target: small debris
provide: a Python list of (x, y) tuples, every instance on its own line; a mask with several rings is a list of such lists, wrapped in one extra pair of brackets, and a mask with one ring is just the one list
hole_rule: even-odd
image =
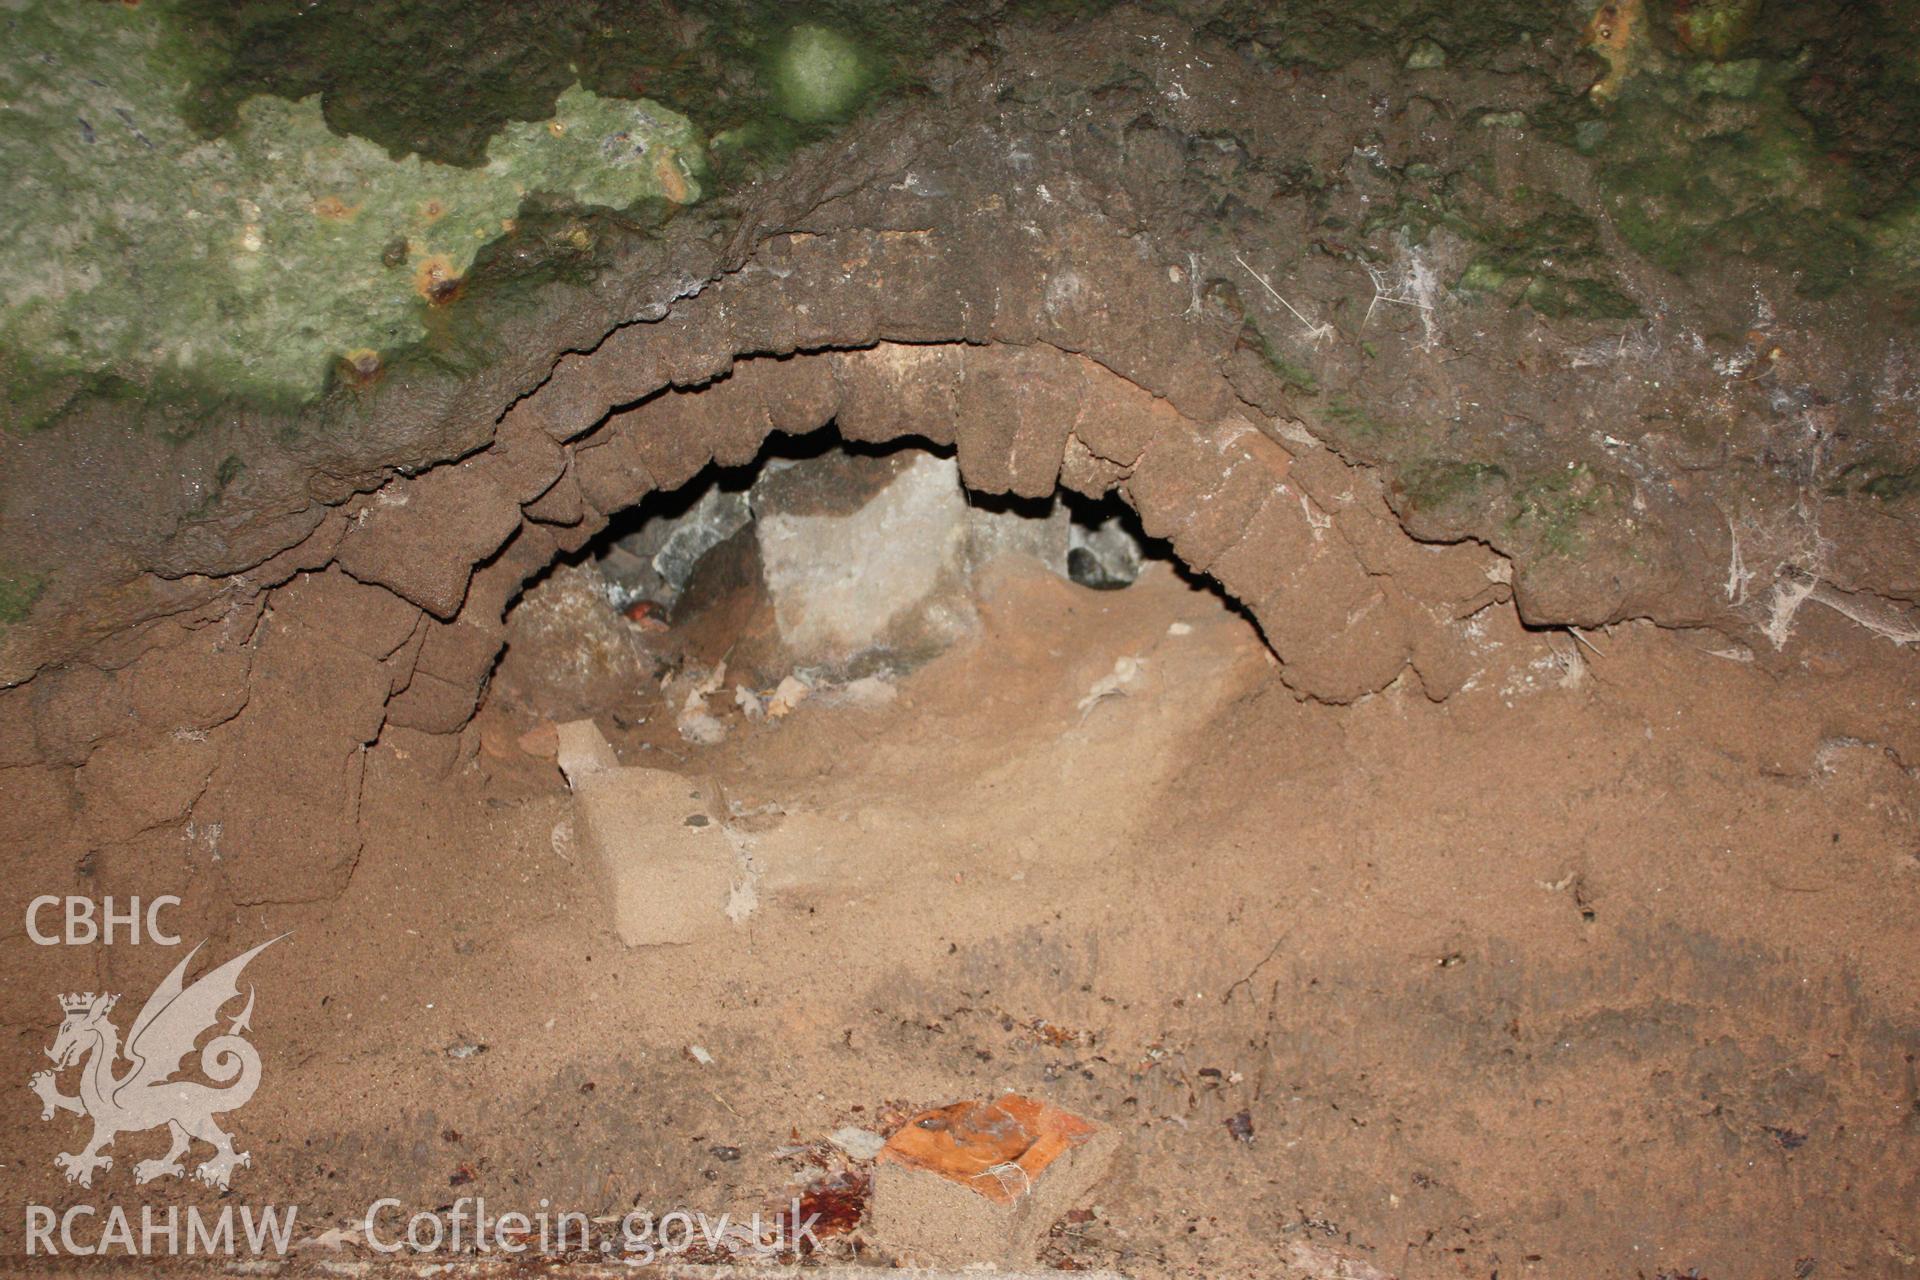
[(519, 736), (516, 741), (520, 750), (529, 756), (549, 760), (557, 759), (559, 749), (559, 738), (557, 728), (552, 721), (544, 721)]
[(1358, 1256), (1310, 1241), (1298, 1240), (1289, 1243), (1285, 1254), (1287, 1264), (1309, 1280), (1396, 1280), (1393, 1275)]
[(479, 730), (479, 744), (481, 752), (489, 758), (497, 760), (517, 759), (520, 753), (515, 744), (515, 736), (510, 727), (495, 717), (482, 715), (474, 721)]
[(1096, 704), (1108, 697), (1125, 695), (1127, 686), (1137, 679), (1145, 661), (1128, 655), (1116, 659), (1112, 672), (1095, 682), (1084, 697), (1076, 705), (1084, 718)]
[(591, 719), (585, 719), (556, 725), (557, 749), (556, 760), (569, 785), (577, 790), (586, 776), (620, 767), (618, 758), (610, 744)]
[(1232, 1138), (1240, 1142), (1250, 1144), (1255, 1140), (1255, 1131), (1250, 1111), (1241, 1110), (1223, 1122)]
[(766, 703), (756, 692), (743, 685), (735, 685), (735, 702), (749, 722), (757, 722), (764, 718), (767, 713)]
[(1167, 634), (1176, 637), (1183, 637), (1191, 634), (1193, 630), (1191, 624), (1177, 621), (1169, 625)]
[(483, 1054), (487, 1051), (488, 1046), (483, 1043), (466, 1040), (460, 1040), (448, 1046), (444, 1052), (449, 1058), (457, 1061), (464, 1060)]
[(677, 671), (672, 671), (661, 678), (660, 685), (663, 695), (669, 703), (680, 702), (684, 705), (685, 701), (695, 697), (703, 698), (718, 692), (725, 684), (726, 662), (723, 660), (710, 669), (692, 665)]
[(885, 1145), (886, 1139), (879, 1134), (862, 1128), (847, 1126), (836, 1130), (828, 1137), (830, 1142), (853, 1159), (860, 1162), (869, 1162), (877, 1158)]
[(1138, 579), (1142, 570), (1143, 550), (1120, 516), (1113, 516), (1094, 528), (1075, 520), (1069, 524), (1066, 575), (1072, 581), (1089, 589), (1105, 591), (1121, 589), (1131, 585)]
[(711, 1065), (714, 1061), (713, 1057), (706, 1049), (699, 1045), (689, 1045), (686, 1050), (687, 1056), (700, 1065), (704, 1066)]
[[(684, 740), (695, 745), (716, 746), (726, 738), (729, 727), (709, 711), (706, 699), (720, 690), (724, 683), (726, 665), (723, 660), (709, 673), (691, 672), (680, 680), (688, 686), (676, 718), (676, 728)], [(665, 683), (671, 701), (675, 679), (670, 677)]]
[(737, 1162), (741, 1157), (741, 1150), (738, 1146), (717, 1145), (710, 1148), (710, 1154), (715, 1158), (723, 1162)]
[(1796, 1150), (1808, 1141), (1808, 1134), (1790, 1128), (1768, 1125), (1761, 1128), (1785, 1150)]
[(645, 632), (663, 632), (669, 630), (669, 625), (665, 618), (665, 611), (661, 605), (651, 600), (642, 599), (631, 603), (624, 611), (625, 618)]
[(694, 745), (705, 746), (715, 746), (724, 741), (728, 733), (726, 724), (710, 713), (703, 700), (695, 698), (676, 716), (676, 727), (682, 739)]
[(813, 693), (811, 687), (794, 675), (789, 675), (781, 680), (767, 704), (767, 715), (776, 718), (783, 718)]
[(736, 885), (729, 892), (724, 912), (730, 922), (737, 925), (743, 922), (757, 910), (758, 904), (757, 891), (753, 883), (749, 880)]

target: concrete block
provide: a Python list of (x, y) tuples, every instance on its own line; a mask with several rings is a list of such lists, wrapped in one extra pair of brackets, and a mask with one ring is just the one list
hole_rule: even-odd
[(616, 932), (628, 947), (683, 944), (728, 927), (726, 908), (735, 877), (735, 853), (703, 787), (668, 771), (618, 765), (612, 749), (590, 720), (557, 725), (560, 766), (573, 791), (576, 835), (583, 850), (605, 873)]

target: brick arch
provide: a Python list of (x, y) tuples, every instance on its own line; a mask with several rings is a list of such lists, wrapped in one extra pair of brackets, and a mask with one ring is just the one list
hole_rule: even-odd
[[(1020, 285), (999, 290), (941, 274), (983, 246), (865, 230), (837, 236), (793, 237), (652, 320), (624, 324), (591, 349), (561, 358), (539, 385), (500, 412), (469, 454), (334, 501), (302, 540), (222, 583), (211, 600), (0, 697), (0, 720), (17, 704), (34, 728), (28, 756), (67, 761), (89, 813), (113, 815), (113, 829), (76, 834), (99, 849), (104, 885), (118, 857), (145, 858), (143, 876), (177, 854), (180, 832), (223, 833), (221, 874), (232, 902), (307, 901), (338, 891), (359, 855), (357, 804), (366, 747), (387, 740), (421, 761), (457, 762), (504, 637), (504, 613), (525, 582), (650, 493), (682, 486), (710, 462), (749, 463), (772, 432), (807, 432), (830, 422), (854, 441), (918, 437), (954, 447), (965, 483), (984, 492), (1116, 494), (1192, 569), (1212, 576), (1253, 615), (1296, 694), (1332, 702), (1353, 701), (1410, 674), (1431, 697), (1446, 697), (1471, 670), (1453, 621), (1509, 593), (1501, 560), (1480, 545), (1422, 546), (1403, 533), (1369, 471), (1348, 465), (1300, 428), (1247, 404), (1193, 331), (1153, 320), (1184, 304), (1185, 287), (1122, 241), (1106, 246), (1097, 290), (1085, 238), (1060, 237), (1083, 253), (1008, 276)], [(125, 788), (162, 757), (184, 755), (178, 789)], [(235, 697), (196, 701), (177, 692), (202, 680), (240, 688)]]
[[(518, 581), (594, 537), (611, 517), (653, 493), (679, 488), (708, 466), (750, 464), (773, 433), (803, 434), (831, 423), (849, 440), (879, 443), (912, 436), (955, 449), (964, 482), (976, 491), (1042, 497), (1061, 487), (1093, 497), (1115, 492), (1189, 568), (1214, 578), (1252, 613), (1296, 691), (1338, 703), (1384, 688), (1412, 664), (1435, 697), (1450, 692), (1444, 625), (1452, 600), (1485, 592), (1490, 555), (1470, 549), (1422, 548), (1405, 537), (1379, 502), (1366, 503), (1364, 478), (1304, 438), (1289, 448), (1236, 409), (1203, 421), (1086, 356), (1047, 345), (879, 342), (869, 346), (736, 359), (722, 373), (690, 386), (663, 386), (558, 441), (532, 412), (509, 413), (493, 451), (402, 483), (358, 503), (334, 558), (349, 577), (389, 589), (441, 622), (493, 628)], [(1412, 560), (1418, 582), (1395, 581)]]

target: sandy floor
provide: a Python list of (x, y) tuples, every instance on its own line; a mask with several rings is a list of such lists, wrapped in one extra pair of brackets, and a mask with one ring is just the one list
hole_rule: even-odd
[[(1812, 619), (1799, 668), (1778, 678), (1681, 635), (1627, 627), (1586, 638), (1525, 633), (1499, 608), (1475, 619), (1485, 669), (1445, 705), (1399, 689), (1344, 709), (1296, 702), (1245, 621), (1160, 568), (1126, 592), (1097, 593), (1011, 569), (987, 583), (981, 636), (901, 681), (897, 701), (877, 711), (813, 702), (707, 750), (678, 742), (644, 701), (600, 717), (628, 762), (673, 767), (725, 793), (759, 874), (754, 913), (693, 946), (626, 951), (611, 932), (604, 889), (570, 837), (570, 796), (550, 761), (482, 750), (446, 780), (382, 751), (369, 772), (365, 851), (347, 894), (331, 905), (249, 910), (209, 944), (222, 956), (292, 928), (252, 969), (265, 1084), (234, 1125), (252, 1158), (233, 1195), (300, 1207), (300, 1236), (356, 1220), (382, 1195), (424, 1210), (483, 1194), (490, 1208), (752, 1212), (849, 1163), (821, 1141), (844, 1124), (882, 1129), (919, 1107), (1017, 1088), (1116, 1127), (1125, 1139), (1112, 1176), (1056, 1230), (1048, 1261), (1140, 1275), (1480, 1276), (1909, 1274), (1920, 1262), (1919, 788), (1910, 767), (1917, 681), (1913, 660)], [(23, 1090), (1, 1117), (0, 1195), (58, 1205), (77, 1199), (48, 1161), (78, 1138), (73, 1116), (44, 1126)], [(104, 980), (144, 993), (178, 956), (118, 951)], [(217, 1202), (191, 1186), (139, 1189), (116, 1171), (91, 1202)], [(1122, 658), (1139, 664), (1121, 693), (1083, 701)], [(881, 1260), (858, 1226), (827, 1252)], [(122, 1163), (159, 1152), (157, 1135), (123, 1138)], [(17, 1028), (23, 1063), (47, 1033)]]

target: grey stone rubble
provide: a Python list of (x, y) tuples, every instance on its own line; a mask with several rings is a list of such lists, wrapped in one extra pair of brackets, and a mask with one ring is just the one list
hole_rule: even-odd
[(1004, 554), (1026, 555), (1088, 587), (1128, 586), (1138, 575), (1144, 552), (1118, 515), (1094, 525), (1078, 521), (1065, 502), (985, 503), (967, 494), (954, 458), (914, 449), (875, 456), (835, 451), (806, 459), (769, 458), (749, 488), (717, 482), (683, 511), (656, 516), (608, 546), (597, 559), (617, 608), (645, 599), (672, 609), (706, 554), (751, 524), (782, 639), (800, 668), (833, 670), (878, 649), (919, 657), (944, 647), (975, 623), (969, 588), (971, 575)]

